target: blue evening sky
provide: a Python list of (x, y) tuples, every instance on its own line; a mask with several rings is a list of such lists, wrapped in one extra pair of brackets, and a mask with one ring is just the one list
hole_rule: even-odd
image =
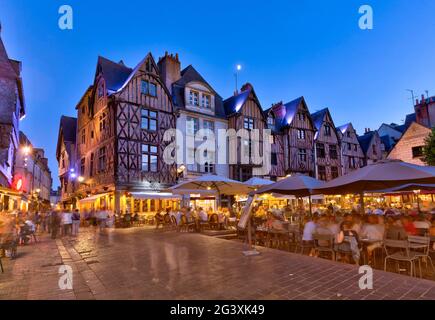
[[(336, 125), (352, 122), (360, 134), (366, 126), (376, 130), (382, 122), (400, 122), (413, 110), (408, 89), (414, 89), (419, 96), (426, 90), (435, 96), (435, 40), (435, 20), (431, 17), (435, 10), (435, 0), (339, 0), (257, 1), (156, 1), (130, 0), (126, 1), (32, 0), (0, 0), (0, 20), (3, 26), (2, 37), (11, 58), (22, 60), (27, 116), (20, 126), (35, 145), (46, 149), (54, 180), (54, 187), (58, 185), (55, 152), (59, 121), (61, 114), (75, 116), (75, 106), (93, 78), (98, 54), (117, 61), (123, 59), (126, 64), (133, 67), (151, 50), (156, 60), (166, 51), (179, 53), (183, 68), (191, 63), (225, 99), (234, 92), (234, 69), (237, 62), (243, 65), (239, 82), (252, 82), (264, 109), (278, 101), (289, 101), (301, 95), (305, 96), (311, 112), (329, 106)], [(63, 4), (70, 4), (74, 10), (74, 30), (64, 32), (58, 28), (58, 9)], [(374, 29), (370, 31), (359, 30), (359, 6), (370, 3), (374, 11)]]

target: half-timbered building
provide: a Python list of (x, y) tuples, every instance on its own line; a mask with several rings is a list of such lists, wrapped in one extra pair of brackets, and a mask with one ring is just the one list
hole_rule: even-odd
[(340, 142), (333, 120), (328, 108), (325, 108), (311, 115), (314, 124), (317, 131), (314, 136), (314, 154), (316, 169), (315, 167), (316, 178), (320, 180), (327, 181), (334, 179), (342, 175), (341, 161)]
[(60, 196), (63, 207), (75, 207), (77, 198), (75, 194), (76, 188), (76, 182), (74, 178), (77, 174), (75, 170), (76, 166), (76, 147), (77, 125), (77, 119), (73, 117), (62, 116), (60, 121), (56, 151), (56, 158), (58, 162), (58, 175), (60, 182), (60, 188), (61, 192)]
[[(254, 161), (255, 154), (262, 159), (263, 155), (263, 134), (267, 126), (266, 120), (264, 116), (263, 110), (252, 85), (248, 83), (241, 87), (241, 92), (225, 100), (224, 105), (225, 112), (228, 119), (228, 130), (232, 129), (239, 133), (244, 131), (248, 132), (248, 136), (237, 136), (236, 149), (232, 150), (230, 141), (229, 158), (234, 158), (234, 161), (229, 160), (229, 168), (230, 178), (240, 181), (246, 181), (255, 176), (265, 177), (269, 174), (263, 171), (263, 162)], [(259, 134), (255, 139), (253, 135), (254, 130)], [(255, 151), (256, 145), (260, 148)], [(230, 154), (236, 152), (236, 155)]]
[(347, 123), (347, 124), (337, 127), (337, 133), (339, 136), (341, 143), (341, 154), (342, 170), (343, 176), (355, 170), (364, 166), (365, 156), (363, 151), (360, 145), (356, 131), (351, 123)]
[(371, 164), (383, 159), (384, 154), (383, 153), (383, 147), (381, 139), (377, 131), (372, 131), (366, 130), (364, 135), (358, 137), (358, 140), (364, 154), (364, 166)]
[(282, 135), (283, 169), (285, 175), (299, 173), (309, 175), (314, 177), (315, 173), (314, 154), (313, 150), (314, 144), (314, 137), (316, 130), (306, 103), (304, 98), (301, 97), (286, 104), (278, 103), (272, 106), (272, 111), (275, 117), (275, 129)]
[(156, 209), (156, 204), (135, 199), (135, 195), (141, 196), (143, 192), (158, 192), (174, 184), (176, 180), (176, 164), (167, 164), (163, 158), (164, 151), (170, 141), (164, 142), (164, 135), (167, 129), (175, 129), (176, 123), (171, 95), (161, 75), (152, 55), (148, 54), (135, 68), (129, 68), (121, 61), (117, 63), (99, 56), (93, 84), (86, 92), (77, 107), (78, 117), (78, 139), (77, 167), (80, 174), (81, 205), (109, 209), (118, 212), (142, 211), (144, 207)]

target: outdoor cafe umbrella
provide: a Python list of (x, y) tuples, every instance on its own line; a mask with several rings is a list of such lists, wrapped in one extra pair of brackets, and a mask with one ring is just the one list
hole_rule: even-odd
[(309, 197), (310, 209), (310, 213), (312, 212), (311, 195), (320, 194), (318, 191), (317, 194), (314, 190), (319, 188), (323, 186), (325, 182), (323, 182), (311, 177), (299, 174), (295, 174), (288, 177), (273, 184), (264, 186), (253, 192), (255, 194), (276, 193), (284, 195), (293, 195), (297, 197)]
[(321, 187), (316, 188), (315, 192), (323, 194), (361, 194), (361, 210), (364, 206), (363, 199), (364, 192), (370, 192), (402, 186), (406, 184), (435, 184), (435, 167), (423, 166), (416, 165), (396, 160), (384, 160), (364, 167), (326, 183)]
[(168, 191), (175, 193), (183, 192), (183, 190), (198, 191), (199, 194), (202, 191), (209, 192), (213, 190), (220, 194), (230, 195), (243, 194), (247, 194), (255, 189), (254, 188), (246, 185), (244, 183), (219, 176), (215, 175), (204, 175), (195, 179), (183, 182), (168, 189)]
[(273, 181), (264, 179), (258, 177), (254, 177), (244, 182), (245, 185), (256, 188), (259, 188), (265, 185), (270, 185), (274, 183)]

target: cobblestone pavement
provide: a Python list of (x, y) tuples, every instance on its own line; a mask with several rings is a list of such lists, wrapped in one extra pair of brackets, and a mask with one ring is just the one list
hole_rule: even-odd
[[(3, 259), (5, 273), (0, 275), (0, 299), (231, 299), (335, 299), (428, 299), (435, 300), (435, 282), (374, 270), (374, 290), (360, 290), (358, 284), (360, 277), (358, 269), (354, 266), (259, 247), (261, 255), (252, 257), (243, 257), (244, 244), (238, 242), (218, 239), (196, 234), (181, 234), (174, 232), (159, 232), (144, 229), (110, 230), (100, 233), (96, 228), (82, 229), (78, 239), (71, 238), (54, 241), (42, 235), (39, 243), (19, 248), (19, 257), (15, 260)], [(59, 290), (59, 267), (63, 263), (73, 268), (73, 290)]]

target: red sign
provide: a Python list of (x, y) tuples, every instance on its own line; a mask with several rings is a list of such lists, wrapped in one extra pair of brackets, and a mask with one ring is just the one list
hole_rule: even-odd
[(15, 190), (20, 191), (22, 191), (23, 185), (23, 179), (20, 177), (15, 177), (14, 186)]

